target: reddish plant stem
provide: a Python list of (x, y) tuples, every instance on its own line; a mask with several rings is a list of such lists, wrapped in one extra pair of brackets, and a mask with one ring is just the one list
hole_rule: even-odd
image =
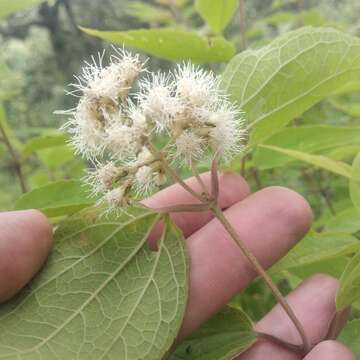
[(311, 345), (307, 337), (304, 329), (301, 323), (298, 319), (290, 306), (277, 287), (273, 282), (271, 278), (263, 268), (257, 259), (252, 253), (246, 246), (240, 238), (238, 234), (231, 224), (224, 215), (221, 209), (217, 206), (212, 206), (211, 209), (216, 217), (221, 223), (229, 234), (239, 247), (244, 255), (253, 266), (256, 271), (264, 280), (280, 304), (291, 320), (298, 331), (303, 343), (303, 349), (305, 353), (309, 352)]

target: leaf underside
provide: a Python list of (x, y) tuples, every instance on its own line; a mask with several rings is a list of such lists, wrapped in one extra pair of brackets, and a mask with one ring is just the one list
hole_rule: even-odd
[(146, 240), (155, 223), (160, 219), (157, 215), (143, 208), (134, 207), (118, 216), (99, 217), (92, 209), (87, 209), (75, 215), (60, 226), (55, 234), (55, 246), (45, 268), (18, 297), (0, 308), (0, 359), (82, 359), (86, 360), (117, 359), (131, 360), (142, 359), (159, 360), (171, 345), (181, 324), (187, 299), (187, 265), (182, 234), (173, 224), (167, 221), (157, 252), (150, 252)]

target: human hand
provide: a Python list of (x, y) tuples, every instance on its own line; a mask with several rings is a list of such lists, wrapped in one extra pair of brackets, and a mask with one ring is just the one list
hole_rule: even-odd
[[(191, 263), (190, 288), (188, 305), (182, 328), (179, 335), (179, 340), (187, 336), (229, 301), (233, 295), (245, 288), (256, 276), (252, 268), (217, 220), (211, 219), (210, 213), (176, 213), (171, 216), (185, 234)], [(300, 240), (310, 227), (312, 216), (310, 208), (301, 196), (286, 188), (272, 187), (251, 194), (245, 181), (238, 175), (226, 173), (220, 176), (220, 193), (219, 204), (244, 241), (265, 267), (269, 267), (283, 256)], [(0, 301), (7, 300), (23, 287), (40, 268), (46, 258), (52, 244), (52, 229), (45, 216), (35, 210), (1, 213), (0, 221)], [(335, 295), (338, 285), (336, 279), (323, 275), (316, 275), (306, 280), (288, 296), (288, 301), (303, 325), (312, 343), (317, 343), (323, 339), (335, 310)], [(301, 344), (298, 333), (281, 307), (277, 304), (256, 326), (256, 330), (274, 335), (294, 344)], [(295, 354), (270, 342), (260, 341), (237, 359), (242, 360), (272, 359), (293, 360), (301, 358)], [(355, 359), (354, 355), (340, 343), (332, 341), (324, 341), (317, 345), (305, 358), (306, 360), (331, 359), (351, 360)], [(190, 203), (194, 202), (190, 195), (176, 184), (145, 200), (146, 205), (156, 208), (182, 203)], [(196, 180), (190, 179), (189, 184), (195, 189), (200, 191)], [(210, 178), (208, 174), (203, 174), (204, 183), (209, 184)]]

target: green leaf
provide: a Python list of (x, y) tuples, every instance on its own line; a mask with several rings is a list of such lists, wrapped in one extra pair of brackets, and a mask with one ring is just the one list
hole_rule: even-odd
[(265, 47), (258, 50), (247, 50), (234, 57), (227, 66), (223, 75), (223, 87), (230, 95), (233, 101), (237, 102), (243, 109), (249, 122), (249, 128), (254, 129), (251, 138), (251, 143), (258, 143), (263, 141), (320, 100), (349, 86), (360, 82), (360, 39), (329, 28), (316, 28), (306, 27), (301, 29), (284, 34)]
[(350, 159), (354, 158), (356, 154), (360, 152), (360, 145), (347, 145), (349, 146), (344, 146), (332, 149), (332, 150), (327, 151), (327, 156), (334, 159), (335, 160), (339, 160)]
[(342, 102), (338, 100), (333, 100), (335, 101), (331, 101), (331, 105), (335, 107), (334, 108), (352, 117), (359, 118), (360, 116), (360, 104), (356, 103), (350, 103)]
[[(360, 127), (344, 127), (328, 125), (317, 125), (313, 126), (306, 126), (287, 128), (282, 129), (266, 140), (264, 144), (277, 146), (283, 148), (296, 150), (304, 152), (311, 153), (350, 144), (360, 144)], [(257, 167), (261, 169), (268, 169), (284, 165), (295, 159), (280, 153), (274, 153), (274, 151), (264, 148), (258, 147), (255, 151), (253, 160)]]
[(315, 274), (327, 274), (338, 279), (340, 278), (343, 272), (349, 261), (349, 256), (338, 256), (338, 257), (307, 264), (300, 266), (292, 268), (288, 271), (293, 275), (295, 275), (301, 279), (305, 279)]
[(74, 150), (68, 145), (58, 145), (60, 146), (55, 146), (41, 149), (36, 152), (38, 156), (44, 164), (46, 164), (49, 169), (55, 169), (75, 159)]
[[(359, 212), (360, 210), (360, 185), (359, 181), (350, 181), (349, 187), (351, 200)], [(360, 176), (360, 153), (358, 153), (355, 158), (352, 165), (352, 171), (355, 177), (359, 178)]]
[(239, 310), (230, 307), (226, 307), (203, 325), (203, 326), (177, 347), (174, 353), (170, 356), (169, 360), (225, 360), (232, 359), (237, 355), (247, 350), (256, 341), (256, 337), (252, 329), (253, 325), (251, 321), (245, 313)]
[(340, 279), (340, 286), (337, 293), (336, 300), (336, 306), (338, 311), (345, 309), (347, 307), (360, 298), (360, 252), (358, 252), (351, 260), (345, 269)]
[(5, 17), (13, 13), (18, 11), (25, 10), (42, 2), (44, 0), (13, 0), (9, 1), (5, 0), (1, 0), (3, 1), (0, 1), (0, 18)]
[(0, 358), (11, 360), (29, 359), (36, 360), (57, 358), (62, 359), (94, 360), (107, 359), (140, 360), (160, 360), (172, 344), (181, 324), (186, 305), (188, 268), (183, 235), (169, 220), (165, 220), (165, 229), (158, 245), (158, 251), (151, 252), (146, 241), (159, 216), (147, 209), (134, 207), (119, 215), (101, 216), (90, 208), (66, 220), (56, 231), (54, 247), (46, 266), (24, 291), (12, 301), (0, 307)]
[(284, 257), (271, 268), (271, 272), (276, 272), (306, 266), (317, 263), (330, 260), (357, 252), (360, 248), (360, 241), (350, 234), (338, 232), (331, 232), (317, 233), (313, 232), (308, 235), (300, 242)]
[(60, 134), (58, 135), (52, 135), (35, 137), (31, 139), (25, 143), (22, 149), (22, 157), (26, 157), (32, 153), (37, 151), (39, 150), (46, 149), (52, 147), (66, 144), (67, 136), (63, 135), (64, 134)]
[(258, 145), (261, 147), (272, 150), (281, 154), (283, 154), (313, 165), (317, 167), (321, 168), (350, 179), (354, 178), (351, 167), (347, 164), (343, 162), (337, 161), (321, 155), (314, 155), (294, 150), (286, 149), (275, 146), (267, 145)]
[(93, 204), (94, 200), (89, 198), (89, 190), (85, 188), (82, 182), (72, 180), (74, 181), (58, 181), (35, 189), (21, 196), (17, 201), (14, 208), (18, 210), (23, 209), (38, 209), (45, 213), (47, 216), (52, 217), (60, 216), (74, 213)]
[(220, 36), (214, 37), (204, 37), (192, 32), (168, 28), (154, 29), (144, 29), (124, 31), (101, 31), (93, 29), (81, 28), (81, 30), (90, 35), (97, 37), (112, 43), (123, 45), (144, 51), (152, 55), (169, 60), (191, 60), (197, 63), (201, 63), (220, 62), (229, 60), (234, 54), (235, 50), (233, 45)]
[(341, 333), (339, 339), (342, 342), (352, 350), (357, 358), (360, 358), (360, 319), (354, 319), (348, 323), (344, 329)]
[(204, 20), (206, 21), (214, 32), (215, 33), (221, 33), (225, 28), (230, 21), (234, 14), (239, 4), (238, 0), (222, 0), (218, 1), (210, 0), (196, 0), (195, 5), (196, 9)]
[(325, 224), (326, 231), (336, 232), (340, 232), (355, 233), (360, 231), (360, 213), (354, 208), (349, 208), (338, 213), (330, 220)]

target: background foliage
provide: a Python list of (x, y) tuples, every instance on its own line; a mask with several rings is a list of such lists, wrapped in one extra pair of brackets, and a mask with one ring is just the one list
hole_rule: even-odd
[[(306, 238), (272, 269), (271, 273), (285, 292), (289, 291), (305, 277), (316, 272), (325, 272), (342, 279), (337, 301), (338, 310), (353, 304), (352, 318), (341, 337), (359, 356), (360, 324), (360, 237), (360, 135), (360, 30), (358, 19), (360, 5), (357, 0), (331, 1), (254, 0), (245, 2), (246, 28), (239, 18), (238, 1), (176, 0), (133, 1), (117, 0), (54, 0), (50, 1), (28, 0), (0, 1), (0, 125), (2, 133), (0, 147), (0, 209), (4, 210), (36, 207), (41, 209), (57, 223), (62, 216), (74, 213), (92, 204), (80, 182), (85, 165), (66, 144), (66, 136), (57, 130), (63, 121), (52, 111), (73, 107), (72, 99), (63, 95), (64, 84), (71, 82), (73, 74), (78, 72), (82, 61), (111, 43), (122, 44), (150, 56), (149, 67), (167, 69), (174, 65), (169, 60), (181, 61), (188, 58), (222, 74), (222, 85), (245, 112), (251, 134), (245, 156), (233, 162), (231, 170), (242, 172), (254, 190), (271, 185), (285, 185), (303, 194), (310, 203), (315, 213), (314, 226)], [(231, 306), (205, 327), (203, 331), (188, 340), (195, 349), (191, 355), (185, 354), (187, 344), (177, 350), (173, 358), (200, 359), (204, 346), (213, 341), (213, 325), (221, 332), (224, 319), (242, 317), (241, 308), (255, 321), (267, 312), (275, 302), (259, 280), (232, 301)], [(223, 353), (212, 355), (214, 359), (225, 359), (234, 349), (233, 338), (226, 333), (220, 340)], [(239, 333), (250, 341), (236, 346), (246, 348), (253, 340), (247, 320), (234, 327), (234, 333)], [(227, 312), (239, 310), (236, 316)]]

